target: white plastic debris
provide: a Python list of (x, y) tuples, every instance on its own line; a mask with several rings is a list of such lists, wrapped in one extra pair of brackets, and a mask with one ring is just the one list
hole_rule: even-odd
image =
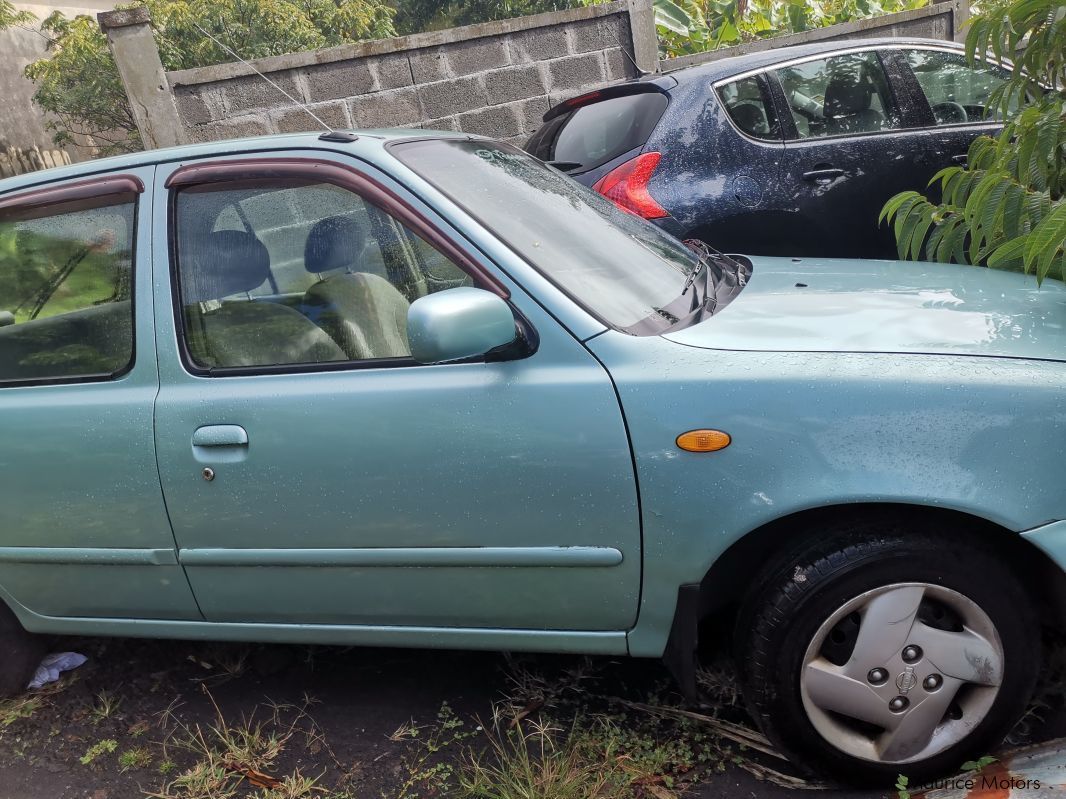
[(80, 653), (70, 652), (48, 654), (43, 658), (27, 688), (31, 690), (40, 688), (49, 683), (57, 681), (61, 673), (78, 668), (86, 662), (88, 658)]

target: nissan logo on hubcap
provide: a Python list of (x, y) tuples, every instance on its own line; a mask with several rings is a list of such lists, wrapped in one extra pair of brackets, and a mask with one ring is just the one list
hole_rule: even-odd
[(917, 684), (918, 679), (914, 672), (914, 667), (908, 666), (905, 670), (898, 675), (895, 682), (897, 688), (901, 694), (906, 694)]

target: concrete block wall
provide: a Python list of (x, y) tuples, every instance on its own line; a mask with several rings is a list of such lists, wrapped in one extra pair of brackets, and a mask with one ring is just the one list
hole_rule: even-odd
[(239, 62), (167, 74), (187, 140), (205, 141), (273, 133), (321, 130), (321, 126), (285, 94), (304, 102), (330, 128), (373, 128), (396, 127), (455, 130), (520, 142), (540, 126), (543, 114), (555, 103), (594, 87), (638, 74), (634, 61), (647, 56), (647, 42), (634, 35), (634, 2), (623, 0), (602, 5), (276, 57), (253, 62), (284, 94)]

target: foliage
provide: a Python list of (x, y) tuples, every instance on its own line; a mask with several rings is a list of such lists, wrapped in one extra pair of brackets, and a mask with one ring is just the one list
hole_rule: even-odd
[(974, 62), (1000, 58), (1016, 51), (1022, 41), (1027, 43), (1014, 65), (1010, 80), (992, 95), (990, 105), (1004, 115), (1019, 106), (997, 137), (979, 136), (969, 147), (966, 166), (950, 166), (937, 173), (928, 185), (940, 188), (940, 201), (936, 204), (919, 191), (905, 191), (887, 200), (880, 218), (893, 224), (900, 257), (972, 264), (1034, 272), (1039, 282), (1050, 274), (1066, 278), (1066, 202), (1062, 201), (1066, 186), (1066, 87), (1066, 2), (1062, 0), (1014, 0), (995, 4), (973, 21), (967, 36), (967, 56)]
[(605, 0), (399, 0), (397, 4), (396, 27), (401, 34), (406, 34), (511, 18), (589, 5)]
[(35, 15), (27, 11), (16, 10), (9, 0), (0, 0), (0, 31), (10, 27), (21, 27), (30, 25), (36, 21)]
[(662, 55), (669, 57), (690, 54), (763, 38), (804, 31), (825, 26), (917, 8), (928, 4), (928, 0), (800, 0), (653, 0), (655, 17)]
[[(382, 0), (145, 0), (119, 8), (146, 5), (151, 13), (153, 29), (165, 69), (178, 70), (235, 60), (230, 50), (246, 60), (394, 35), (391, 8)], [(105, 155), (139, 149), (140, 143), (125, 93), (105, 37), (95, 20), (85, 15), (70, 19), (55, 11), (40, 24), (49, 42), (50, 55), (28, 65), (26, 75), (37, 84), (34, 102), (57, 117), (50, 125), (56, 144), (84, 143), (88, 137)]]
[(112, 753), (118, 748), (118, 742), (114, 739), (104, 739), (88, 748), (85, 754), (79, 758), (79, 762), (83, 765), (90, 765), (101, 756)]

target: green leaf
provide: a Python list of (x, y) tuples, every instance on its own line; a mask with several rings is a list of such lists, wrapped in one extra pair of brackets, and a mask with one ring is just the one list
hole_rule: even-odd
[(1066, 241), (1066, 202), (1060, 202), (1040, 223), (1028, 236), (1024, 252), (1024, 269), (1027, 273), (1035, 269), (1039, 281), (1043, 280)]
[(890, 198), (883, 207), (879, 215), (878, 220), (879, 225), (886, 220), (891, 221), (903, 203), (909, 199), (921, 197), (918, 192), (912, 190), (902, 192)]
[(653, 6), (654, 12), (654, 19), (656, 26), (683, 36), (688, 35), (692, 27), (692, 21), (688, 14), (680, 7), (670, 0), (654, 0)]
[(920, 220), (913, 231), (909, 253), (904, 257), (914, 260), (918, 260), (922, 252), (922, 246), (932, 225), (936, 208), (929, 204), (923, 211)]

